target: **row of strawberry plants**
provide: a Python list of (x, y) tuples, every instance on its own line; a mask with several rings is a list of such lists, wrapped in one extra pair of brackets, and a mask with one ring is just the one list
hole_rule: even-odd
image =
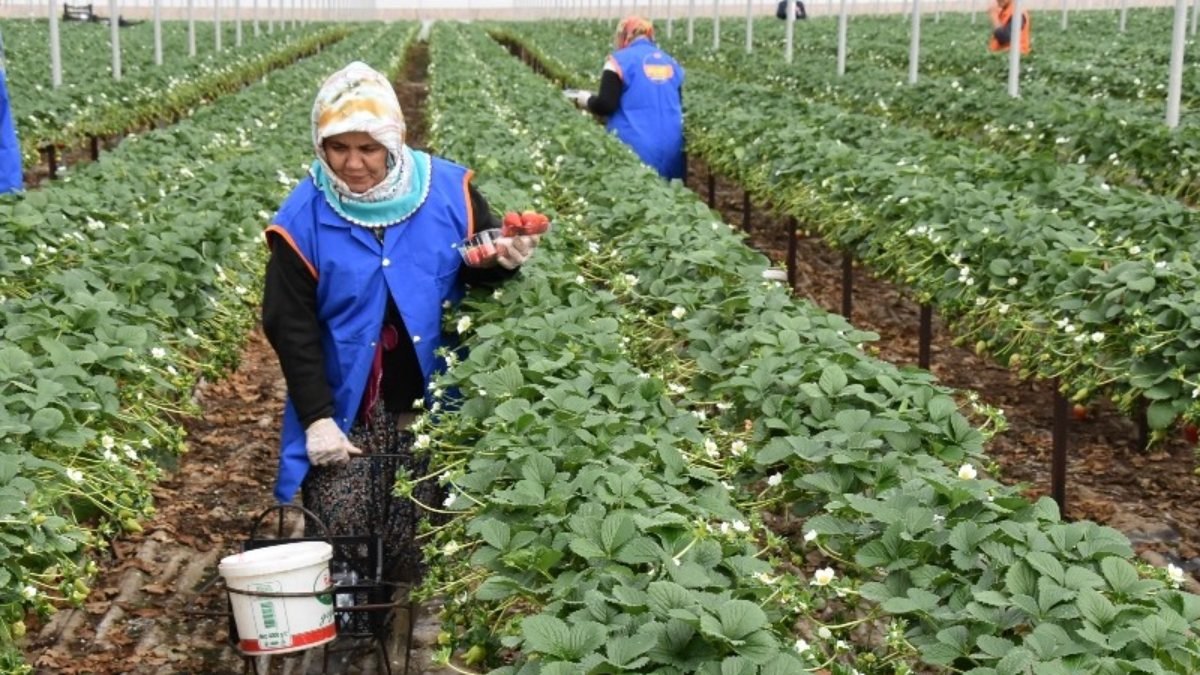
[[(1195, 416), (1200, 377), (1193, 349), (1200, 341), (1190, 323), (1199, 310), (1185, 302), (1197, 282), (1191, 253), (1194, 213), (1171, 202), (1092, 183), (1083, 172), (1049, 162), (1018, 161), (957, 143), (941, 141), (832, 106), (782, 99), (767, 87), (735, 83), (713, 74), (691, 71), (687, 96), (689, 150), (775, 206), (802, 219), (839, 247), (851, 249), (879, 273), (909, 285), (958, 324), (960, 335), (1028, 374), (1060, 379), (1065, 390), (1080, 401), (1105, 392), (1128, 411), (1142, 398), (1149, 399), (1149, 422), (1159, 438), (1179, 415)], [(540, 38), (527, 46), (552, 61), (561, 54), (560, 75), (574, 84), (587, 81), (581, 66), (563, 66), (581, 61), (578, 48), (540, 48)], [(754, 104), (732, 112), (723, 103), (731, 96)]]
[[(842, 320), (795, 301), (782, 287), (758, 280), (765, 262), (681, 186), (662, 183), (619, 144), (570, 113), (562, 98), (471, 27), (434, 34), (433, 134), (450, 155), (499, 175), (497, 203), (512, 208), (533, 202), (556, 211), (556, 226), (534, 270), (492, 295), (478, 295), (452, 329), (467, 334), (471, 354), (438, 383), (434, 394), (460, 393), (460, 413), (441, 417), (419, 444), (435, 447), (439, 479), (453, 487), (444, 507), (456, 514), (425, 550), (436, 563), (427, 590), (448, 593), (448, 628), (462, 629), (469, 661), (483, 660), (488, 638), (515, 652), (497, 673), (686, 672), (751, 674), (828, 668), (835, 672), (911, 672), (918, 662), (971, 673), (1180, 671), (1195, 668), (1200, 599), (1171, 589), (1158, 571), (1141, 580), (1128, 543), (1118, 532), (1089, 523), (1063, 524), (1049, 501), (1030, 504), (996, 482), (978, 479), (974, 467), (983, 439), (925, 374), (898, 370), (865, 355), (857, 343), (871, 339)], [(803, 520), (804, 539), (783, 540), (765, 525), (775, 518)]]
[[(1200, 158), (1200, 129), (1195, 121), (1185, 120), (1179, 129), (1170, 130), (1162, 122), (1162, 102), (1151, 105), (1108, 99), (1097, 100), (1040, 84), (1025, 84), (1020, 99), (1010, 98), (996, 77), (952, 77), (925, 76), (915, 85), (903, 84), (904, 75), (880, 66), (853, 65), (845, 77), (837, 77), (830, 57), (803, 58), (792, 64), (783, 64), (769, 42), (774, 38), (758, 35), (758, 50), (750, 55), (733, 45), (715, 53), (703, 42), (688, 46), (679, 36), (664, 45), (689, 68), (705, 68), (733, 80), (772, 86), (783, 96), (796, 95), (878, 117), (887, 122), (921, 127), (940, 137), (970, 141), (1012, 154), (1044, 154), (1060, 162), (1086, 166), (1109, 182), (1193, 202), (1200, 193), (1200, 175), (1193, 171)], [(559, 35), (538, 28), (538, 40), (573, 39), (596, 45), (604, 44), (607, 27), (578, 22), (561, 26)], [(944, 44), (935, 44), (930, 49), (940, 51)]]
[[(1079, 12), (1067, 33), (1046, 26), (1047, 13), (1035, 11), (1035, 43), (1032, 53), (1022, 60), (1022, 86), (1037, 86), (1094, 99), (1118, 99), (1162, 105), (1165, 94), (1173, 12), (1166, 8), (1141, 8), (1132, 10), (1126, 34), (1117, 34), (1114, 12)], [(1004, 55), (991, 53), (985, 48), (990, 31), (987, 16), (973, 26), (965, 14), (948, 14), (939, 22), (926, 10), (922, 20), (920, 65), (921, 74), (971, 80), (977, 78), (1003, 91), (1009, 61)], [(854, 69), (865, 64), (890, 71), (896, 80), (904, 80), (908, 70), (911, 21), (894, 15), (887, 17), (852, 17), (849, 38), (848, 68)], [(836, 20), (821, 18), (797, 24), (795, 41), (796, 61), (821, 61), (833, 70), (837, 43)], [(783, 22), (768, 19), (755, 22), (756, 46), (777, 53), (783, 42)], [(745, 21), (722, 20), (721, 51), (738, 51), (744, 47)], [(1200, 74), (1189, 68), (1184, 75), (1184, 101), (1196, 103)], [(700, 46), (712, 45), (710, 21), (696, 22), (696, 40)], [(677, 41), (686, 36), (676, 32)]]
[[(45, 53), (39, 56), (40, 63), (13, 63), (7, 71), (12, 87), (12, 107), (26, 167), (39, 163), (41, 149), (49, 145), (64, 148), (78, 147), (90, 138), (122, 134), (184, 115), (193, 107), (237, 90), (269, 73), (344, 37), (346, 28), (325, 26), (294, 33), (265, 36), (237, 50), (232, 49), (195, 59), (170, 61), (159, 67), (149, 61), (127, 71), (119, 82), (100, 75), (81, 83), (51, 90), (45, 83)], [(107, 29), (95, 24), (85, 26), (94, 33), (79, 35), (83, 44), (93, 46), (87, 57), (93, 65), (108, 67), (110, 56), (101, 43), (107, 41)], [(175, 29), (167, 33), (178, 41), (182, 33)], [(137, 43), (140, 52), (148, 48), (144, 41)]]
[[(415, 30), (411, 24), (357, 29), (353, 38), (276, 73), (173, 127), (135, 138), (54, 187), (4, 199), (0, 266), (20, 279), (0, 296), (0, 485), (0, 639), (7, 651), (24, 631), (26, 611), (44, 612), (87, 597), (88, 548), (122, 530), (138, 530), (138, 520), (153, 512), (149, 495), (160, 464), (182, 449), (183, 433), (174, 416), (190, 411), (189, 393), (201, 375), (217, 377), (235, 362), (240, 344), (255, 319), (255, 299), (263, 264), (260, 234), (267, 218), (306, 167), (311, 97), (322, 79), (354, 57), (388, 58)], [(0, 664), (16, 666), (17, 654), (0, 649)]]

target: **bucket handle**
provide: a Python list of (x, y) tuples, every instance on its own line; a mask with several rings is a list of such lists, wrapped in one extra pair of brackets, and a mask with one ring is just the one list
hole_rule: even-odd
[(257, 539), (260, 527), (270, 513), (279, 511), (279, 518), (276, 533), (277, 538), (282, 539), (284, 514), (288, 509), (299, 511), (303, 514), (306, 523), (312, 522), (319, 526), (322, 538), (332, 545), (333, 540), (328, 528), (322, 520), (313, 512), (302, 506), (291, 504), (277, 504), (266, 509), (255, 519), (250, 530), (249, 539)]

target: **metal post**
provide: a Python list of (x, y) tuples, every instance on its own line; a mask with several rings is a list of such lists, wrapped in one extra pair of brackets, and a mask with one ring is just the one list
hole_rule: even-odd
[(1179, 123), (1186, 25), (1186, 0), (1176, 0), (1170, 63), (1166, 120), (1167, 126), (1172, 129), (1176, 128)]
[(57, 2), (52, 0), (48, 2), (49, 12), (49, 41), (51, 68), (51, 80), (52, 88), (57, 88), (61, 86), (62, 82), (61, 53), (61, 44), (57, 11)]
[(215, 52), (220, 52), (222, 49), (222, 33), (220, 7), (220, 0), (214, 0), (214, 48)]
[[(790, 9), (785, 12), (786, 19), (785, 22), (785, 63), (790, 64), (793, 62), (794, 54), (794, 38), (796, 15), (794, 6), (784, 5)], [(795, 0), (787, 0), (789, 4)]]
[(1009, 61), (1008, 92), (1011, 97), (1019, 97), (1020, 93), (1019, 87), (1020, 63), (1023, 26), (1023, 5), (1022, 0), (1012, 0), (1013, 9), (1009, 49)]
[(1137, 446), (1133, 450), (1144, 452), (1149, 448), (1151, 437), (1151, 432), (1148, 417), (1148, 411), (1149, 401), (1143, 397), (1139, 397), (1135, 412), (1135, 422), (1138, 428)]
[(1065, 491), (1066, 479), (1067, 456), (1068, 412), (1069, 403), (1059, 390), (1059, 382), (1056, 377), (1052, 382), (1054, 393), (1053, 447), (1052, 452), (1051, 481), (1051, 496), (1057, 504), (1061, 515), (1065, 515), (1066, 509)]
[(1194, 0), (1193, 2), (1191, 18), (1190, 31), (1191, 36), (1196, 36), (1197, 32), (1197, 17), (1200, 12), (1200, 0)]
[(120, 44), (118, 9), (117, 0), (109, 0), (109, 7), (110, 39), (112, 50), (112, 71), (113, 79), (119, 81), (122, 76)]
[(742, 214), (742, 229), (747, 233), (751, 231), (752, 226), (751, 219), (752, 210), (751, 199), (748, 191), (743, 189)]
[(708, 206), (711, 208), (715, 208), (716, 201), (715, 192), (716, 188), (715, 181), (715, 174), (710, 164), (708, 168)]
[(837, 75), (840, 77), (845, 74), (847, 47), (847, 31), (848, 19), (847, 0), (841, 0), (840, 5), (838, 25)]
[(267, 30), (268, 34), (273, 34), (275, 30), (275, 23), (274, 14), (272, 11), (272, 0), (266, 0), (267, 26)]
[(1068, 27), (1068, 0), (1062, 0), (1061, 9), (1061, 30), (1066, 31)]
[(161, 66), (163, 62), (162, 30), (161, 17), (161, 0), (154, 0), (153, 7), (154, 35), (154, 60), (156, 65)]
[(253, 30), (255, 38), (261, 37), (261, 28), (258, 7), (258, 0), (252, 0)]
[(235, 47), (241, 47), (243, 43), (243, 29), (242, 18), (240, 10), (240, 0), (234, 0), (235, 26)]
[(197, 53), (196, 42), (196, 36), (194, 14), (194, 6), (195, 0), (187, 0), (188, 41), (189, 57), (195, 57)]
[(1128, 0), (1120, 0), (1120, 6), (1119, 19), (1118, 32), (1122, 34), (1126, 32), (1128, 3)]
[(694, 24), (695, 4), (695, 0), (688, 0), (688, 11), (687, 34), (687, 44), (689, 45), (693, 44), (694, 38)]
[(793, 215), (789, 220), (787, 271), (787, 275), (790, 288), (794, 290), (796, 283), (797, 271), (796, 273), (797, 259), (797, 220)]
[(99, 142), (99, 138), (94, 135), (89, 135), (90, 156), (93, 161), (98, 161), (100, 153)]
[(716, 51), (720, 49), (720, 21), (719, 6), (720, 0), (713, 0), (713, 50)]
[(919, 313), (920, 318), (919, 331), (919, 342), (918, 365), (921, 368), (926, 370), (930, 369), (931, 355), (932, 329), (932, 306), (927, 303), (921, 303)]
[(666, 36), (668, 40), (672, 39), (673, 33), (673, 7), (672, 0), (665, 0), (666, 8)]
[(48, 162), (49, 178), (53, 180), (57, 179), (57, 167), (58, 169), (57, 159), (56, 146), (50, 145), (45, 148), (48, 156)]
[(913, 0), (911, 15), (912, 19), (911, 24), (911, 31), (908, 80), (909, 84), (916, 84), (918, 80), (918, 65), (920, 45), (920, 13), (919, 0)]
[(746, 0), (746, 22), (745, 45), (745, 50), (747, 54), (751, 54), (753, 50), (753, 0)]
[(852, 310), (853, 264), (852, 254), (848, 251), (844, 251), (842, 263), (842, 315), (850, 321)]

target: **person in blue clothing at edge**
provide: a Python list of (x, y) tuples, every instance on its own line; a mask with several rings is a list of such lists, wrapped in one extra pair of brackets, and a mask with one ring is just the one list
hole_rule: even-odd
[(21, 150), (17, 136), (11, 111), (6, 80), (6, 63), (3, 39), (0, 35), (0, 193), (17, 192), (24, 190)]
[(640, 16), (630, 16), (620, 22), (614, 40), (615, 51), (605, 60), (597, 95), (586, 91), (576, 93), (574, 101), (577, 106), (594, 114), (608, 117), (607, 129), (632, 148), (639, 158), (665, 178), (685, 179), (684, 140), (682, 102), (684, 71), (677, 61), (655, 44), (653, 24)]
[[(427, 474), (428, 457), (415, 448), (411, 429), (433, 373), (445, 366), (441, 346), (453, 347), (442, 336), (443, 311), (462, 297), (465, 286), (502, 283), (529, 259), (539, 242), (538, 236), (502, 237), (495, 242), (496, 256), (469, 267), (454, 246), (477, 231), (499, 227), (484, 198), (471, 184), (472, 170), (406, 146), (402, 108), (388, 79), (364, 63), (355, 62), (329, 77), (321, 86), (312, 110), (312, 141), (316, 156), (308, 176), (292, 190), (264, 233), (270, 249), (262, 303), (263, 329), (278, 357), (287, 388), (275, 498), (289, 504), (300, 489), (303, 506), (314, 513), (334, 536), (382, 534), (385, 581), (418, 583), (424, 569), (415, 536), (423, 511), (411, 500), (391, 496), (397, 469), (415, 478)], [(424, 504), (441, 504), (437, 481), (421, 481), (412, 496)], [(390, 464), (370, 454), (401, 454)], [(323, 534), (308, 523), (308, 537)]]

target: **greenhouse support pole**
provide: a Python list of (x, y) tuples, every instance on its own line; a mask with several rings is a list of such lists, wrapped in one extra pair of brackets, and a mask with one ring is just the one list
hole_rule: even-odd
[(112, 50), (112, 75), (114, 80), (119, 81), (122, 79), (118, 9), (117, 0), (109, 0), (109, 7), (110, 39)]
[(967, 0), (967, 1), (971, 8), (971, 25), (976, 25), (977, 21), (977, 4), (976, 0)]
[(713, 50), (718, 51), (720, 47), (720, 0), (713, 0)]
[(673, 36), (673, 5), (672, 0), (666, 0), (666, 36), (669, 41)]
[(745, 45), (745, 50), (747, 54), (751, 54), (753, 50), (753, 4), (754, 0), (746, 0), (746, 22)]
[(695, 0), (688, 0), (688, 11), (687, 34), (687, 44), (693, 44), (694, 38), (694, 26), (695, 4)]
[(1021, 45), (1021, 37), (1023, 29), (1023, 5), (1022, 0), (1012, 0), (1013, 9), (1009, 48), (1009, 61), (1008, 92), (1011, 97), (1020, 97), (1020, 92), (1019, 88)]
[(1200, 0), (1193, 0), (1190, 29), (1191, 36), (1196, 36), (1197, 32), (1197, 15), (1200, 14)]
[(195, 0), (187, 0), (188, 41), (189, 57), (195, 57), (197, 53), (196, 42), (196, 35), (194, 15), (194, 6)]
[(840, 7), (838, 25), (837, 71), (839, 77), (845, 74), (847, 47), (847, 31), (848, 17), (847, 0), (841, 0)]
[[(786, 19), (785, 24), (785, 63), (790, 64), (793, 62), (794, 54), (794, 41), (796, 14), (794, 6), (792, 10), (785, 12)], [(792, 2), (795, 0), (786, 0)]]
[(61, 51), (61, 44), (57, 11), (57, 4), (55, 0), (49, 0), (47, 4), (49, 8), (49, 44), (52, 88), (57, 88), (61, 86), (62, 82)]
[(919, 307), (919, 336), (918, 359), (918, 367), (924, 370), (929, 370), (931, 362), (932, 324), (932, 306), (927, 303), (921, 303)]
[(214, 25), (214, 46), (215, 52), (220, 52), (222, 48), (222, 35), (220, 9), (220, 0), (214, 0), (214, 13), (213, 17)]
[(1068, 27), (1068, 0), (1062, 0), (1061, 11), (1061, 30), (1066, 31)]
[(1166, 123), (1169, 128), (1174, 129), (1179, 125), (1183, 69), (1187, 13), (1186, 0), (1176, 0), (1171, 52), (1170, 61)]
[(1122, 34), (1126, 32), (1128, 3), (1128, 0), (1120, 0), (1120, 8), (1119, 19), (1118, 32)]
[(261, 37), (261, 28), (259, 16), (258, 0), (252, 0), (253, 30), (255, 38)]
[(243, 43), (243, 25), (240, 7), (240, 0), (234, 0), (235, 26), (235, 47), (241, 47)]
[(163, 65), (162, 23), (161, 16), (161, 0), (154, 0), (153, 9), (154, 33), (154, 59), (155, 65), (159, 66)]
[(267, 34), (273, 34), (275, 30), (275, 22), (274, 15), (272, 11), (272, 0), (266, 0), (267, 28)]
[(911, 12), (911, 28), (909, 62), (908, 84), (916, 84), (918, 80), (918, 67), (920, 47), (920, 13), (919, 0), (913, 0)]

